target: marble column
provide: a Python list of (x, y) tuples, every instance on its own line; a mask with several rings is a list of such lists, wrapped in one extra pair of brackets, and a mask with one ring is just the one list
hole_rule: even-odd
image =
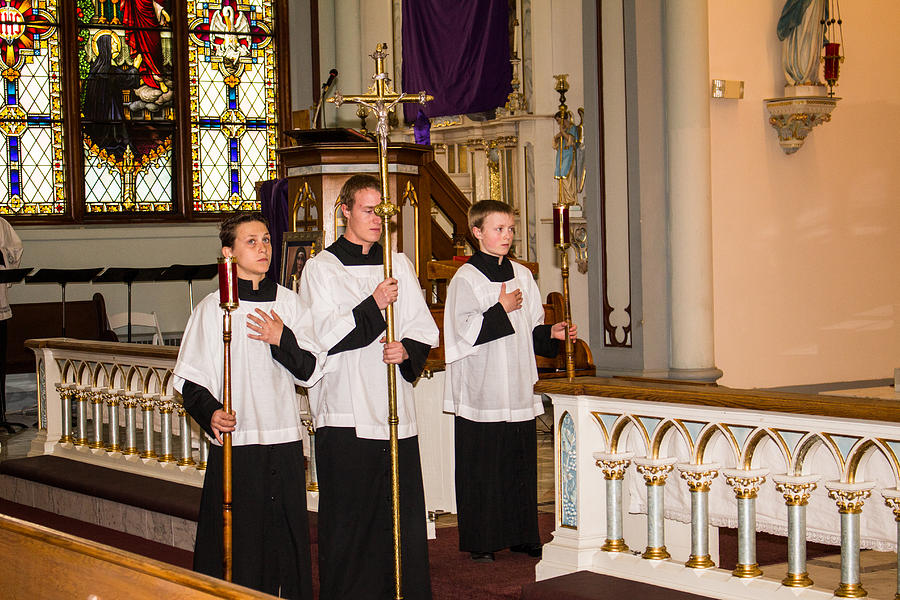
[(712, 268), (712, 233), (710, 145), (710, 86), (709, 67), (708, 0), (668, 0), (664, 5), (664, 50), (666, 127), (670, 271), (670, 377), (682, 379), (717, 380), (723, 373), (715, 367)]
[[(897, 532), (898, 550), (900, 550), (900, 490), (894, 489), (890, 490), (883, 490), (882, 495), (886, 504), (893, 512), (897, 526)], [(897, 552), (897, 585), (894, 600), (900, 600), (900, 551)]]
[(861, 482), (857, 483), (847, 483), (834, 481), (825, 483), (829, 497), (835, 501), (839, 510), (841, 523), (841, 553), (840, 584), (833, 594), (837, 597), (844, 598), (858, 598), (868, 596), (866, 590), (862, 587), (860, 579), (860, 519), (863, 505), (865, 501), (871, 494), (874, 483)]
[(603, 471), (606, 483), (607, 538), (600, 550), (607, 552), (628, 552), (629, 548), (625, 542), (623, 534), (623, 502), (622, 489), (625, 472), (630, 464), (634, 452), (612, 453), (595, 452), (592, 456), (596, 459), (596, 464)]
[(756, 500), (759, 487), (764, 483), (769, 472), (768, 469), (730, 469), (722, 471), (726, 481), (734, 490), (737, 502), (738, 526), (738, 552), (737, 563), (732, 573), (736, 578), (755, 578), (763, 574), (756, 560)]
[(815, 490), (820, 476), (812, 475), (791, 476), (787, 475), (774, 475), (773, 479), (777, 491), (783, 494), (787, 506), (788, 516), (788, 573), (781, 583), (787, 587), (808, 587), (813, 585), (813, 581), (808, 575), (806, 563), (806, 510), (811, 493)]
[(638, 458), (634, 460), (637, 470), (644, 478), (647, 490), (647, 546), (641, 556), (645, 559), (652, 560), (661, 560), (670, 558), (670, 554), (667, 550), (665, 544), (664, 499), (665, 486), (668, 475), (672, 470), (678, 459), (674, 457), (653, 459), (649, 458)]
[(705, 464), (681, 464), (677, 465), (681, 478), (687, 482), (691, 497), (691, 555), (685, 565), (690, 568), (701, 569), (716, 567), (709, 553), (709, 519), (708, 500), (709, 492), (712, 481), (718, 474), (719, 465), (715, 463)]

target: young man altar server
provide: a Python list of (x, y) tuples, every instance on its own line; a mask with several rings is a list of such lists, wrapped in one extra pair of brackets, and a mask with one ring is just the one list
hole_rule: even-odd
[(175, 388), (182, 393), (184, 408), (212, 440), (201, 500), (194, 555), (194, 570), (216, 577), (223, 578), (223, 464), (222, 433), (232, 433), (233, 582), (283, 598), (313, 600), (301, 424), (294, 383), (308, 385), (318, 374), (316, 356), (298, 346), (295, 335), (308, 317), (295, 294), (265, 278), (273, 252), (266, 221), (260, 213), (240, 213), (226, 219), (219, 228), (223, 255), (236, 257), (239, 306), (232, 314), (231, 366), (232, 414), (226, 413), (221, 402), (223, 381), (223, 314), (216, 291), (207, 296), (196, 305), (186, 327), (175, 368)]
[[(531, 391), (538, 377), (534, 352), (551, 358), (559, 352), (559, 340), (565, 340), (566, 322), (543, 326), (544, 312), (539, 290), (529, 269), (507, 258), (514, 235), (514, 212), (508, 204), (486, 199), (469, 207), (469, 225), (481, 249), (459, 268), (448, 286), (444, 317), (446, 379), (443, 411), (455, 414), (455, 474), (460, 550), (470, 552), (472, 560), (492, 563), (495, 551), (507, 548), (536, 557), (542, 556), (537, 517), (536, 429), (535, 417), (543, 413), (542, 400)], [(569, 334), (574, 340), (578, 330), (573, 326)]]
[[(408, 600), (431, 599), (424, 502), (412, 384), (422, 371), (430, 348), (438, 343), (438, 330), (426, 305), (413, 265), (403, 253), (393, 253), (393, 278), (383, 278), (382, 220), (373, 210), (381, 201), (381, 182), (371, 175), (354, 175), (344, 185), (340, 193), (341, 209), (347, 225), (343, 236), (308, 261), (302, 272), (299, 292), (302, 305), (312, 316), (312, 327), (298, 339), (326, 355), (322, 379), (308, 391), (316, 429), (315, 439), (319, 490), (318, 539), (321, 600), (393, 598), (394, 588), (387, 370), (385, 363), (397, 364), (397, 391), (402, 581), (403, 597)], [(394, 305), (395, 342), (385, 343), (385, 307)]]

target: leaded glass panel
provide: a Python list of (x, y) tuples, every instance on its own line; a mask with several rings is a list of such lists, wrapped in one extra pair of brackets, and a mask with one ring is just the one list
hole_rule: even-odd
[(18, 214), (50, 215), (66, 213), (64, 188), (65, 164), (63, 149), (62, 108), (59, 57), (58, 0), (5, 0), (0, 9), (0, 83), (2, 94), (0, 102), (0, 133), (4, 147), (0, 152), (0, 214)]
[(82, 138), (85, 158), (85, 211), (91, 213), (134, 211), (172, 211), (174, 196), (173, 159), (173, 137), (175, 130), (174, 80), (172, 59), (174, 48), (167, 0), (77, 0), (80, 26), (78, 39)]
[(277, 145), (276, 61), (274, 38), (274, 9), (272, 0), (260, 0), (253, 4), (239, 3), (235, 0), (203, 1), (188, 0), (189, 36), (189, 62), (191, 105), (193, 184), (193, 207), (196, 212), (208, 212), (259, 209), (254, 186), (257, 181), (274, 178), (276, 174), (275, 150)]

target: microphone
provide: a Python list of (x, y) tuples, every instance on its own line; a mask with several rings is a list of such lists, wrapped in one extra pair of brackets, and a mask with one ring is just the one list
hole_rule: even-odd
[[(338, 70), (334, 68), (330, 70), (328, 79), (326, 81), (322, 86), (322, 91), (318, 100), (312, 122), (314, 128), (318, 128), (319, 118), (324, 100), (329, 88), (331, 87), (338, 74)], [(324, 114), (323, 116), (323, 122), (324, 120)]]
[(329, 76), (325, 83), (322, 85), (323, 92), (328, 90), (333, 83), (336, 78), (338, 74), (337, 70), (333, 68), (329, 72)]

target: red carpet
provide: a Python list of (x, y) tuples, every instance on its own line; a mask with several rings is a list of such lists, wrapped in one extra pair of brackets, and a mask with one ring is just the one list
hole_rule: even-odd
[[(429, 541), (429, 555), (434, 600), (481, 600), (520, 599), (523, 584), (534, 582), (534, 570), (538, 560), (525, 555), (508, 551), (498, 552), (494, 563), (476, 563), (458, 549), (458, 533), (455, 526), (437, 529), (437, 539)], [(182, 567), (191, 568), (193, 553), (110, 529), (0, 499), (0, 513), (39, 524), (74, 535)], [(317, 591), (317, 546), (315, 513), (310, 513), (314, 591)], [(539, 517), (542, 541), (549, 542), (553, 524), (553, 514), (543, 512)]]

